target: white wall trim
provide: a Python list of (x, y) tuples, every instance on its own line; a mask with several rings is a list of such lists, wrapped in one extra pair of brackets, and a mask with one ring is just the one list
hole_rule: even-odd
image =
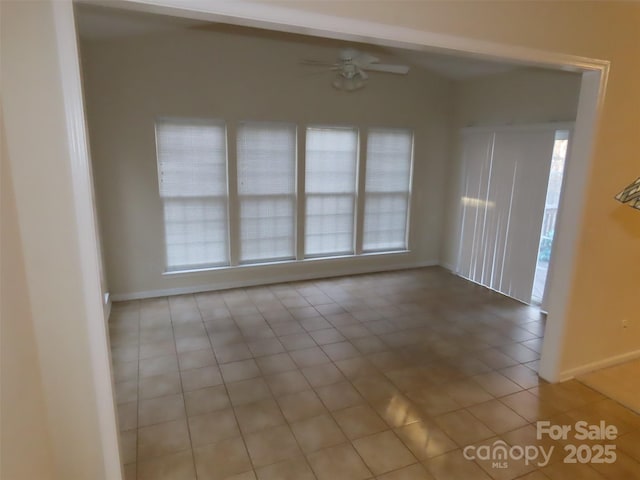
[(212, 283), (207, 285), (202, 285), (164, 289), (129, 293), (113, 294), (111, 299), (115, 302), (161, 297), (172, 295), (189, 294), (243, 287), (247, 287), (298, 281), (302, 281), (368, 273), (395, 271), (426, 267), (439, 266), (439, 262), (435, 260), (430, 261), (405, 263), (383, 266), (351, 266), (336, 269), (334, 274), (328, 275), (324, 273), (309, 272), (295, 273), (289, 273), (273, 276), (258, 278), (247, 281), (221, 282)]
[(456, 269), (455, 265), (449, 263), (443, 262), (442, 261), (439, 265), (443, 268), (449, 271), (454, 274), (456, 274)]
[(104, 304), (101, 283), (101, 270), (97, 236), (91, 166), (89, 154), (78, 50), (72, 2), (52, 2), (66, 123), (77, 228), (77, 234), (81, 260), (81, 270), (90, 355), (91, 359), (104, 466), (106, 479), (119, 479), (123, 476), (119, 450), (119, 436), (112, 379), (106, 317), (109, 312), (111, 303)]
[(547, 319), (539, 369), (539, 376), (550, 382), (560, 381), (563, 356), (568, 327), (568, 313), (575, 273), (576, 259), (582, 228), (584, 213), (584, 200), (592, 162), (594, 140), (601, 109), (604, 99), (609, 68), (607, 64), (601, 70), (583, 73), (579, 97), (578, 108), (571, 146), (565, 166), (565, 179), (556, 222), (556, 230), (553, 248), (553, 255), (548, 273), (546, 289), (548, 296), (546, 300)]
[(444, 53), (456, 53), (487, 60), (511, 61), (515, 63), (532, 66), (555, 67), (568, 71), (601, 70), (609, 65), (609, 61), (534, 49), (480, 40), (351, 18), (347, 18), (242, 0), (229, 1), (224, 0), (141, 0), (79, 0), (80, 2), (176, 16), (198, 20), (210, 21), (352, 41), (356, 41), (378, 45)]
[(563, 382), (591, 372), (597, 370), (609, 367), (640, 358), (640, 349), (617, 355), (593, 362), (570, 369), (562, 371), (559, 375), (559, 380), (557, 381)]

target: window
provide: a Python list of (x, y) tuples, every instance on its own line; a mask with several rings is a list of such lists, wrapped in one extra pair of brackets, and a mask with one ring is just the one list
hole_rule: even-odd
[(240, 213), (240, 263), (246, 263), (295, 258), (296, 169), (296, 129), (295, 125), (264, 123), (243, 123), (238, 127), (237, 142), (237, 178)]
[(224, 124), (210, 121), (163, 119), (156, 123), (156, 133), (160, 196), (163, 200), (167, 270), (181, 270), (228, 264), (227, 191), (226, 158), (226, 134)]
[(351, 128), (336, 128), (315, 127), (306, 129), (306, 142), (305, 189), (306, 196), (305, 257), (336, 255), (354, 253), (354, 212), (355, 206), (358, 146), (358, 131)]
[[(314, 126), (302, 131), (305, 147), (300, 164), (305, 171), (298, 171), (298, 131), (295, 124), (270, 122), (241, 122), (228, 133), (224, 121), (164, 118), (156, 122), (156, 139), (160, 197), (163, 204), (167, 271), (171, 272), (311, 258), (406, 250), (414, 135), (407, 129), (376, 128), (368, 130), (366, 152), (360, 152), (359, 129), (335, 126)], [(230, 158), (227, 152), (227, 134), (232, 146)], [(298, 181), (304, 194), (298, 197)]]
[(390, 129), (372, 129), (368, 131), (366, 163), (365, 196), (363, 247), (363, 252), (403, 250), (407, 248), (408, 207), (410, 199), (410, 188), (412, 161), (413, 137), (411, 131)]

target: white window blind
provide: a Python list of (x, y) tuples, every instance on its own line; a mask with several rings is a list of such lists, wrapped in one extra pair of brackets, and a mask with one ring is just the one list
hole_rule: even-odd
[(282, 260), (295, 258), (296, 149), (296, 125), (269, 123), (244, 123), (239, 126), (237, 136), (237, 168), (238, 196), (240, 205), (240, 262), (246, 263), (271, 260)]
[(306, 205), (305, 244), (305, 256), (322, 256), (354, 253), (354, 212), (356, 188), (358, 145), (358, 134), (356, 129), (348, 128), (335, 128), (313, 127), (307, 129), (306, 140), (306, 162), (305, 183)]
[(228, 264), (227, 193), (226, 152), (226, 129), (222, 122), (175, 119), (160, 119), (156, 125), (156, 136), (160, 195), (163, 201), (167, 270), (178, 270), (198, 268)]
[(410, 189), (412, 162), (413, 136), (411, 131), (395, 129), (371, 129), (368, 133), (366, 166), (363, 247), (364, 252), (402, 250), (407, 248), (408, 209), (410, 198)]

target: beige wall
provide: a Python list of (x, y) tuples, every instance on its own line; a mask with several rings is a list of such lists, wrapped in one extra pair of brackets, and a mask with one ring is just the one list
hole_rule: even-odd
[[(275, 281), (293, 276), (327, 275), (376, 268), (413, 265), (438, 260), (441, 233), (443, 181), (447, 156), (451, 82), (437, 75), (414, 70), (406, 77), (373, 73), (365, 90), (352, 93), (336, 91), (331, 86), (332, 72), (314, 73), (314, 69), (299, 66), (302, 58), (333, 60), (343, 43), (316, 45), (315, 41), (285, 41), (268, 34), (262, 38), (225, 32), (186, 30), (113, 40), (87, 41), (82, 43), (83, 68), (94, 172), (109, 286), (113, 295), (163, 292), (172, 289), (222, 287), (236, 284)], [(209, 117), (225, 119), (231, 127), (238, 120), (274, 120), (296, 122), (301, 128), (306, 124), (350, 124), (365, 128), (370, 125), (411, 127), (415, 132), (415, 178), (412, 253), (408, 255), (353, 258), (346, 261), (322, 261), (165, 276), (162, 206), (158, 193), (154, 122), (158, 116)]]
[(47, 480), (55, 478), (45, 407), (45, 403), (27, 284), (13, 188), (10, 178), (8, 159), (2, 116), (0, 111), (1, 180), (0, 191), (1, 195), (0, 258), (1, 271), (0, 284), (0, 317), (2, 321), (0, 325), (0, 417), (2, 421), (0, 425), (0, 478), (11, 480), (29, 480), (36, 479)]
[[(624, 354), (640, 353), (640, 320), (637, 314), (640, 271), (640, 220), (638, 212), (616, 203), (613, 196), (638, 176), (638, 153), (640, 149), (640, 128), (637, 117), (640, 106), (640, 4), (633, 2), (504, 2), (500, 1), (368, 2), (366, 9), (357, 1), (333, 2), (314, 1), (300, 2), (270, 0), (265, 3), (350, 18), (390, 24), (481, 40), (608, 60), (612, 62), (601, 122), (595, 141), (594, 159), (585, 199), (585, 215), (577, 255), (577, 267), (574, 273), (560, 371), (567, 371)], [(624, 331), (621, 327), (621, 318), (629, 318), (632, 325)]]
[[(99, 402), (104, 409), (110, 398), (98, 398), (95, 387), (99, 384), (110, 392), (110, 378), (94, 378), (93, 362), (89, 342), (89, 324), (104, 328), (101, 342), (106, 342), (104, 315), (87, 319), (88, 303), (100, 301), (88, 295), (82, 272), (82, 261), (79, 248), (79, 229), (74, 202), (71, 155), (67, 134), (54, 19), (54, 2), (1, 2), (1, 60), (2, 108), (7, 144), (3, 156), (9, 164), (8, 170), (3, 169), (2, 248), (3, 255), (2, 288), (2, 379), (3, 467), (12, 468), (11, 475), (1, 477), (8, 480), (23, 479), (106, 480), (108, 476), (103, 453), (114, 445), (102, 445)], [(57, 13), (69, 13), (70, 4), (56, 3)], [(8, 180), (13, 188), (14, 205), (10, 190), (4, 192)], [(5, 426), (13, 436), (5, 442)], [(22, 267), (17, 243), (21, 246), (24, 263)], [(40, 382), (34, 360), (39, 360)], [(5, 352), (5, 341), (12, 342)], [(5, 305), (5, 294), (11, 299)], [(47, 414), (42, 413), (42, 400)], [(5, 208), (8, 225), (5, 229)], [(25, 393), (34, 393), (31, 399)]]
[(453, 89), (453, 111), (452, 116), (451, 153), (447, 176), (446, 205), (441, 256), (441, 264), (451, 269), (455, 266), (458, 240), (459, 190), (461, 177), (459, 147), (459, 132), (462, 127), (499, 126), (557, 122), (574, 122), (576, 117), (581, 78), (581, 74), (529, 68), (455, 82)]
[(466, 127), (574, 121), (576, 116), (581, 75), (576, 73), (528, 68), (522, 68), (508, 72), (455, 82), (454, 87), (453, 123), (454, 129)]

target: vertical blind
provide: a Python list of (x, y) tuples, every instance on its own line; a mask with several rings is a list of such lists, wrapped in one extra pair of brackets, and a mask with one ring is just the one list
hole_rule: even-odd
[(411, 131), (390, 129), (371, 129), (368, 133), (365, 190), (365, 207), (363, 241), (363, 252), (377, 251), (402, 250), (407, 248), (407, 230), (412, 160), (413, 136)]
[(355, 205), (358, 147), (358, 131), (350, 128), (311, 127), (306, 131), (306, 155), (305, 178), (306, 207), (305, 238), (305, 257), (354, 253), (354, 211)]
[(172, 270), (185, 269), (228, 264), (228, 256), (226, 150), (226, 134), (224, 124), (220, 122), (176, 119), (162, 119), (156, 123), (156, 134), (160, 196), (163, 202), (167, 269)]
[(471, 128), (464, 131), (462, 137), (462, 185), (458, 257), (456, 269), (460, 275), (527, 303), (531, 302), (531, 297), (550, 166), (556, 130), (550, 128), (518, 127), (506, 128), (493, 131)]
[(237, 136), (237, 176), (240, 213), (240, 262), (249, 262), (290, 259), (295, 258), (296, 145), (296, 125), (269, 123), (244, 123), (239, 126)]

